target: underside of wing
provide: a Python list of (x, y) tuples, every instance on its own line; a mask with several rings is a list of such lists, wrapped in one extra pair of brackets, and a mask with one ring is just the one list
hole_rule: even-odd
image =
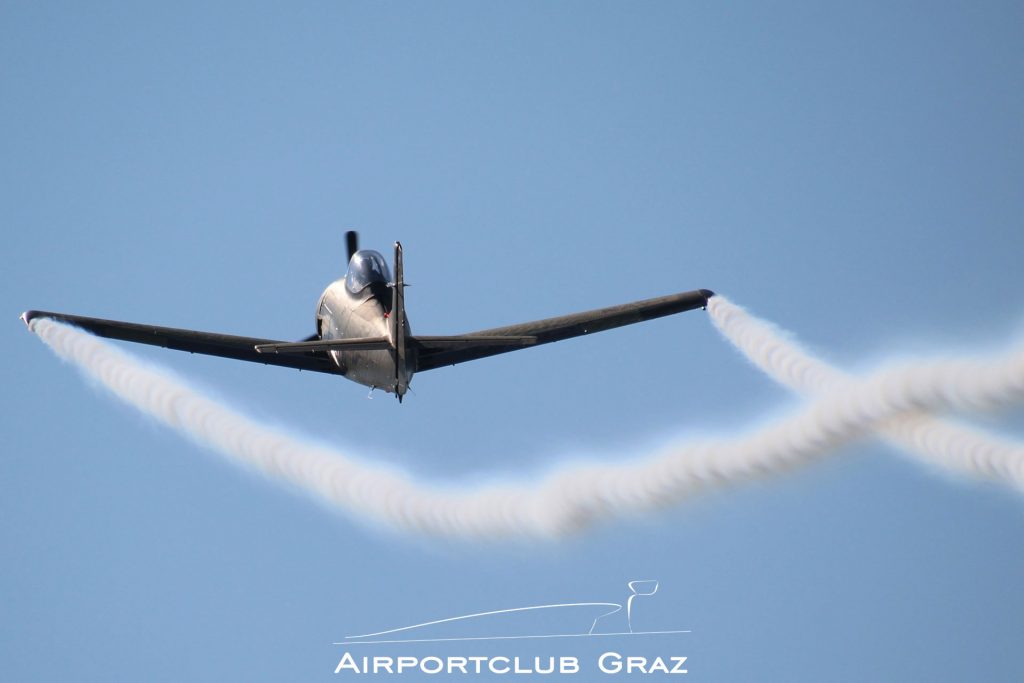
[(74, 315), (41, 311), (27, 311), (22, 317), (27, 325), (34, 319), (47, 318), (79, 327), (97, 336), (157, 346), (170, 349), (298, 369), (331, 374), (343, 374), (341, 369), (322, 350), (310, 350), (297, 353), (278, 354), (257, 352), (256, 346), (280, 345), (288, 343), (267, 339), (246, 337), (100, 319)]
[[(409, 340), (410, 346), (416, 354), (416, 369), (420, 372), (525, 348), (580, 336), (704, 307), (714, 292), (705, 289), (688, 292), (589, 311), (497, 328), (451, 337), (416, 337)], [(430, 343), (431, 339), (449, 339), (450, 343)]]

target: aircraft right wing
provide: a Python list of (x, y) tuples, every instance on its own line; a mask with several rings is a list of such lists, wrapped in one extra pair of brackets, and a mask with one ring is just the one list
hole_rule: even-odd
[(707, 288), (688, 292), (578, 313), (449, 337), (409, 337), (407, 343), (417, 356), (416, 370), (420, 372), (543, 344), (559, 341), (699, 308), (706, 308), (707, 300), (715, 294)]

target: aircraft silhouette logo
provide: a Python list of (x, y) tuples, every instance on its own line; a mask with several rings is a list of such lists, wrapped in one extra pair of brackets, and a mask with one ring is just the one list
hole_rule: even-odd
[[(624, 602), (573, 602), (532, 605), (464, 614), (378, 631), (347, 636), (335, 645), (440, 642), (604, 637), (611, 636), (638, 636), (689, 633), (690, 629), (656, 630), (633, 630), (634, 603), (638, 598), (656, 595), (659, 587), (658, 580), (632, 580), (626, 583), (630, 593)], [(562, 631), (551, 633), (511, 633), (517, 625), (515, 618), (521, 615), (541, 615), (545, 623), (567, 626)], [(626, 627), (605, 631), (598, 626), (612, 622), (611, 617), (624, 613)], [(490, 635), (478, 635), (482, 629), (490, 630)], [(575, 630), (573, 624), (578, 624), (580, 630)]]

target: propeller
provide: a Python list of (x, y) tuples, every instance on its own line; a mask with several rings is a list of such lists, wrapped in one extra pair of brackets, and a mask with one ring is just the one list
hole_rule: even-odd
[(358, 250), (358, 232), (349, 230), (345, 233), (348, 258), (349, 262), (353, 256)]

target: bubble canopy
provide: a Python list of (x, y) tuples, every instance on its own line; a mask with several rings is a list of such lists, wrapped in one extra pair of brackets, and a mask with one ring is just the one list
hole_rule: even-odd
[(378, 282), (388, 284), (391, 278), (387, 263), (384, 258), (379, 252), (372, 250), (360, 250), (353, 255), (345, 278), (346, 288), (353, 294), (360, 292), (372, 283)]

